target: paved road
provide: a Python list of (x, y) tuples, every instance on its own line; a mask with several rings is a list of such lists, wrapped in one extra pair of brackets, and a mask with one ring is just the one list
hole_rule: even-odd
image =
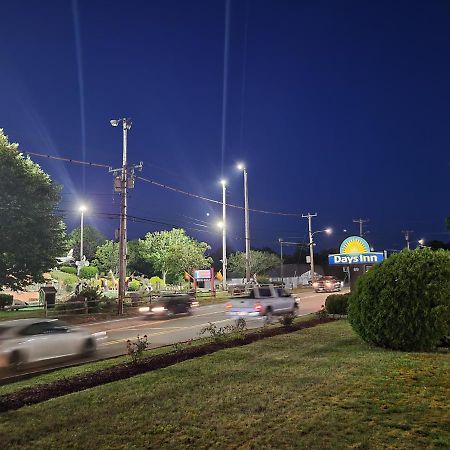
[[(137, 335), (147, 335), (152, 348), (198, 338), (201, 330), (209, 322), (213, 322), (218, 326), (233, 324), (234, 320), (227, 317), (224, 311), (224, 304), (218, 304), (195, 308), (192, 316), (179, 316), (173, 319), (150, 319), (142, 317), (121, 319), (95, 324), (86, 325), (83, 327), (93, 333), (107, 333), (98, 343), (98, 358), (124, 354), (126, 349), (126, 340), (131, 339), (136, 339)], [(318, 294), (311, 292), (299, 295), (300, 301), (299, 315), (306, 315), (318, 311), (323, 304), (328, 294)], [(247, 320), (247, 327), (254, 328), (262, 326), (262, 321), (257, 319)]]
[[(224, 303), (214, 305), (202, 306), (194, 309), (191, 316), (181, 316), (171, 319), (150, 319), (143, 317), (135, 317), (118, 319), (92, 324), (85, 325), (81, 327), (94, 334), (98, 332), (98, 350), (93, 357), (78, 360), (74, 363), (92, 361), (125, 354), (126, 350), (126, 343), (128, 339), (135, 340), (137, 336), (147, 335), (150, 346), (154, 348), (198, 338), (202, 328), (210, 322), (214, 323), (218, 326), (223, 326), (234, 323), (234, 319), (228, 318), (225, 314)], [(318, 311), (324, 303), (328, 294), (319, 294), (311, 292), (296, 295), (300, 301), (299, 316), (306, 315)], [(29, 372), (37, 373), (42, 370), (47, 370), (68, 365), (67, 361), (54, 361), (43, 368), (29, 368)], [(262, 319), (252, 319), (247, 321), (247, 328), (255, 328), (263, 325)], [(9, 378), (11, 373), (0, 374), (0, 378)], [(73, 364), (75, 360), (71, 360), (69, 364)]]

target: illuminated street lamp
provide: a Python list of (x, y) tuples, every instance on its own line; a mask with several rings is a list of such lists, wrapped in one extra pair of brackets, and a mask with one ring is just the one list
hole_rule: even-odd
[(315, 277), (314, 267), (314, 263), (313, 244), (314, 246), (313, 236), (316, 234), (324, 232), (328, 235), (332, 233), (332, 229), (331, 228), (327, 228), (325, 229), (312, 232), (312, 225), (311, 220), (312, 218), (317, 216), (317, 213), (313, 214), (309, 213), (305, 215), (302, 214), (302, 217), (308, 219), (309, 246), (310, 248), (310, 264), (311, 282), (314, 283)]
[(251, 275), (251, 262), (250, 243), (249, 220), (248, 190), (247, 171), (245, 165), (242, 163), (237, 164), (237, 169), (243, 172), (244, 178), (244, 204), (245, 226), (245, 259), (246, 277), (246, 281), (249, 282)]
[(84, 221), (84, 214), (87, 210), (87, 206), (83, 204), (79, 206), (79, 210), (81, 214), (80, 227), (80, 263), (77, 268), (77, 273), (78, 277), (80, 274), (80, 270), (82, 266), (83, 260), (83, 255), (84, 251), (83, 247)]
[(227, 266), (226, 243), (226, 227), (227, 229), (226, 222), (226, 184), (228, 183), (223, 179), (219, 181), (222, 186), (222, 200), (223, 205), (222, 212), (222, 221), (221, 225), (222, 231), (222, 248), (223, 252), (222, 257), (222, 269), (223, 281), (222, 279), (223, 286), (223, 290), (227, 290), (227, 285), (226, 281), (227, 277)]

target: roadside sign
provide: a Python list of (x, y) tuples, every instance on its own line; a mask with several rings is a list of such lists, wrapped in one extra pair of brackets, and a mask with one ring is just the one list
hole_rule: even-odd
[(205, 269), (207, 270), (195, 270), (193, 274), (195, 279), (198, 280), (207, 280), (211, 279), (211, 270), (209, 269)]
[(346, 265), (369, 264), (376, 264), (381, 263), (384, 259), (384, 252), (367, 252), (369, 253), (349, 254), (344, 253), (338, 254), (334, 254), (328, 255), (328, 261), (329, 265)]

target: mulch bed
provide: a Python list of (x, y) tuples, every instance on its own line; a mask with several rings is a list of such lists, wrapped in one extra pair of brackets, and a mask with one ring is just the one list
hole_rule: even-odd
[(242, 338), (228, 339), (218, 342), (212, 342), (197, 346), (187, 347), (179, 351), (157, 355), (143, 359), (135, 363), (125, 363), (86, 374), (82, 374), (45, 384), (25, 388), (10, 394), (0, 396), (0, 412), (18, 409), (24, 406), (39, 403), (54, 398), (108, 383), (129, 378), (133, 376), (167, 367), (185, 361), (217, 352), (223, 349), (241, 346), (266, 338), (289, 333), (316, 326), (325, 323), (333, 321), (333, 318), (316, 318), (308, 321), (298, 322), (289, 327), (270, 327), (248, 332)]

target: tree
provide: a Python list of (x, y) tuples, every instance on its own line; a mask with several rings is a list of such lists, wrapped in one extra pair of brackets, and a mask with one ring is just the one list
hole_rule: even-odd
[(127, 247), (127, 271), (130, 273), (137, 272), (137, 273), (145, 275), (149, 277), (152, 276), (155, 271), (154, 267), (149, 261), (145, 259), (142, 253), (142, 244), (140, 240), (136, 239), (128, 242)]
[[(276, 254), (262, 251), (255, 250), (251, 250), (250, 254), (251, 264), (251, 270), (252, 274), (263, 274), (269, 269), (278, 265), (280, 265), (280, 258)], [(230, 270), (237, 273), (241, 276), (245, 276), (245, 252), (236, 252), (228, 257), (228, 263)]]
[(66, 252), (65, 225), (61, 217), (55, 214), (55, 210), (59, 203), (61, 190), (39, 166), (18, 152), (18, 144), (10, 144), (2, 129), (0, 129), (0, 210), (3, 216), (0, 222), (0, 288), (5, 287), (15, 290), (20, 290), (31, 283), (43, 281), (42, 274), (56, 265), (56, 258)]
[[(83, 228), (83, 252), (87, 260), (92, 260), (95, 256), (97, 247), (101, 245), (106, 241), (106, 237), (98, 230), (94, 227), (90, 225), (84, 225)], [(74, 249), (74, 258), (79, 261), (80, 255), (80, 251), (81, 231), (79, 227), (72, 230), (69, 236), (69, 246)]]
[(98, 269), (100, 273), (108, 274), (111, 269), (114, 275), (118, 273), (119, 249), (119, 244), (113, 241), (107, 240), (105, 243), (97, 247), (93, 263)]
[(210, 267), (213, 259), (205, 256), (205, 252), (210, 249), (209, 245), (203, 242), (200, 242), (186, 235), (184, 229), (173, 229), (169, 231), (164, 231), (151, 233), (147, 233), (145, 237), (141, 242), (141, 253), (144, 259), (153, 265), (154, 268), (161, 273), (165, 284), (168, 275), (174, 281), (186, 271), (190, 273), (195, 269)]

